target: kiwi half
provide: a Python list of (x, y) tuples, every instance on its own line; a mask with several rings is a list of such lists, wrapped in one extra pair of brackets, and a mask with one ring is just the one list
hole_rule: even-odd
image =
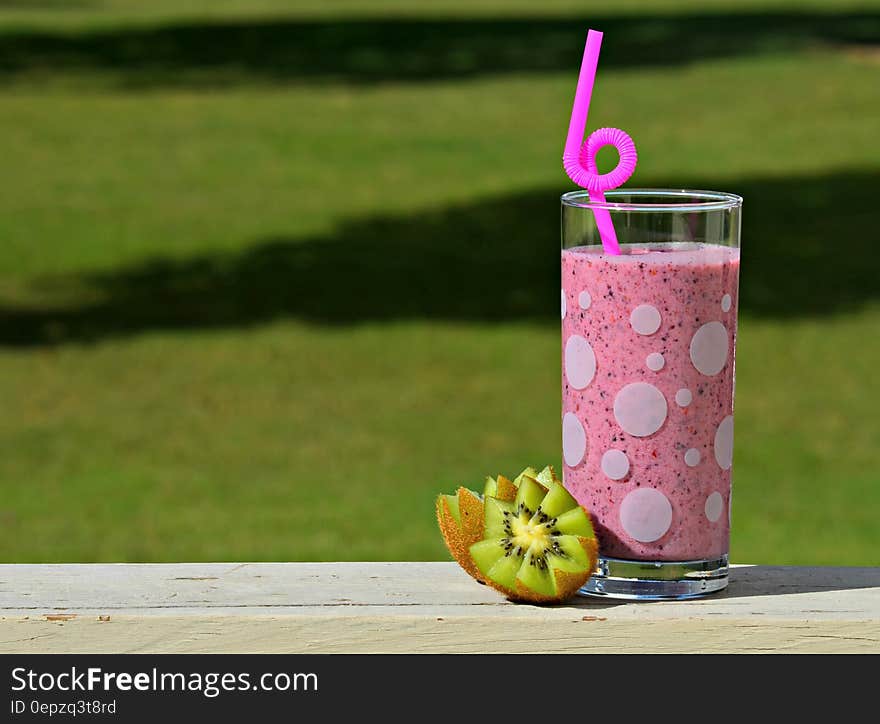
[[(482, 500), (466, 488), (460, 488), (456, 496), (440, 496), (437, 502), (438, 520), (449, 550), (464, 569), (475, 578), (495, 588), (514, 600), (542, 603), (558, 602), (569, 598), (585, 583), (597, 567), (598, 546), (589, 513), (567, 492), (550, 466), (538, 473), (529, 467), (512, 482), (502, 476), (487, 479)], [(463, 504), (468, 506), (468, 515), (463, 514)]]

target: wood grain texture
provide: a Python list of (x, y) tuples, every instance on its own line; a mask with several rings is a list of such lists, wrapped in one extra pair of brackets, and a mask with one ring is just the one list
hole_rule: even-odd
[(541, 607), (510, 603), (491, 590), (474, 582), (453, 563), (211, 563), (179, 564), (0, 565), (0, 652), (743, 652), (880, 652), (880, 568), (817, 568), (734, 566), (729, 590), (697, 601), (638, 604), (579, 598), (563, 606)]

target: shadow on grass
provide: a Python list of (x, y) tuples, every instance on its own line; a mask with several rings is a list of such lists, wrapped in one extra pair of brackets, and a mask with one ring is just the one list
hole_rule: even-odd
[(95, 4), (94, 0), (0, 0), (0, 10), (51, 10), (55, 11), (76, 10), (93, 7)]
[(366, 83), (386, 81), (416, 81), (515, 72), (577, 71), (587, 26), (603, 29), (613, 41), (604, 45), (601, 62), (603, 68), (682, 64), (702, 59), (799, 49), (819, 44), (877, 44), (880, 40), (880, 13), (765, 13), (590, 16), (586, 14), (558, 17), (411, 19), (381, 17), (343, 20), (304, 19), (246, 20), (183, 23), (154, 27), (125, 27), (76, 32), (12, 31), (0, 34), (0, 82), (37, 75), (97, 74), (124, 86), (162, 85), (207, 85), (296, 81)]
[[(107, 273), (38, 281), (41, 288), (90, 301), (52, 308), (24, 307), (0, 303), (0, 343), (11, 347), (88, 341), (145, 331), (243, 327), (289, 317), (315, 324), (338, 325), (413, 319), (486, 322), (508, 320), (558, 323), (559, 255), (559, 187), (541, 189), (403, 217), (355, 219), (342, 222), (334, 233), (324, 237), (261, 239), (239, 254), (204, 255), (181, 261), (158, 259)], [(740, 193), (745, 197), (740, 308), (746, 314), (778, 318), (828, 315), (855, 309), (880, 298), (880, 256), (876, 248), (876, 189), (880, 183), (879, 171), (842, 173), (812, 177), (699, 184)]]

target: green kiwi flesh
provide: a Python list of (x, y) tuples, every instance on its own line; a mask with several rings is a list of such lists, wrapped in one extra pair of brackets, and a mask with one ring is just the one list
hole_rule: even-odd
[(531, 467), (527, 467), (513, 480), (513, 484), (518, 488), (520, 484), (525, 477), (529, 477), (537, 480), (538, 473), (535, 469)]
[(445, 494), (443, 495), (448, 505), (450, 513), (458, 525), (461, 525), (460, 511), (458, 497), (457, 495), (451, 495)]

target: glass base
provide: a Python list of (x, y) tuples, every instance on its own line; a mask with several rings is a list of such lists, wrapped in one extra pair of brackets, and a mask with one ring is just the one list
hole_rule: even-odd
[(677, 562), (656, 561), (638, 561), (600, 557), (597, 571), (579, 591), (581, 595), (639, 601), (681, 600), (701, 597), (724, 589), (728, 584), (728, 554), (718, 558)]

